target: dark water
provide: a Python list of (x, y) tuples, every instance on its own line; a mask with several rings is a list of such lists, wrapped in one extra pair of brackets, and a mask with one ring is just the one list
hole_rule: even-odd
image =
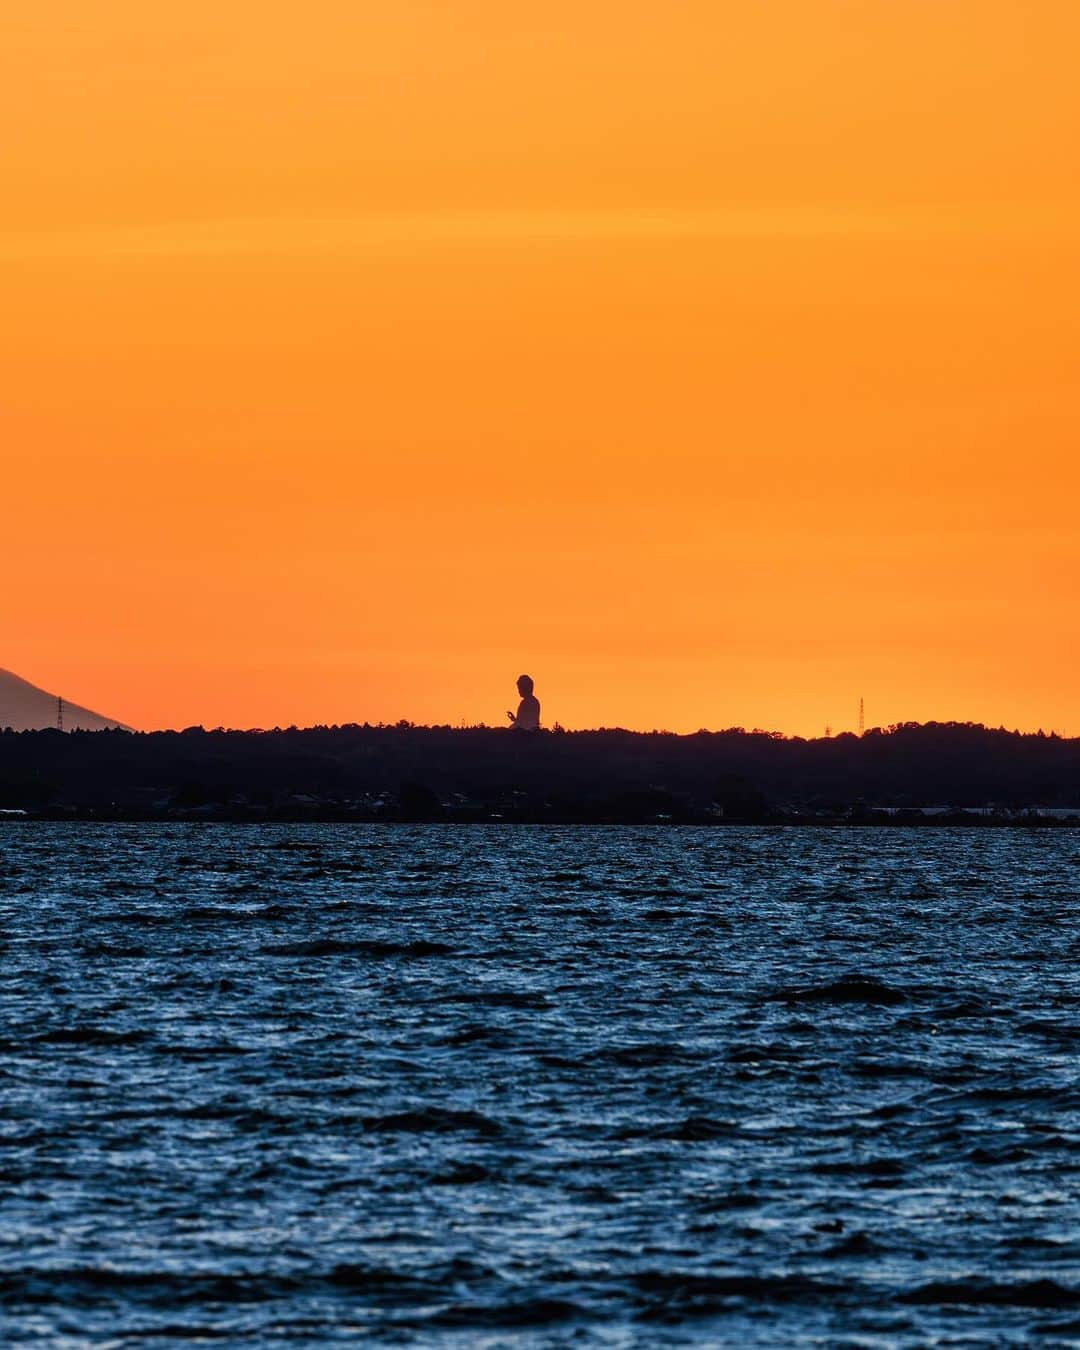
[(1076, 833), (505, 828), (8, 826), (0, 830), (0, 1342), (68, 1347), (191, 1344), (315, 1345), (354, 1341), (430, 1345), (1064, 1346), (1080, 1344), (1079, 837)]

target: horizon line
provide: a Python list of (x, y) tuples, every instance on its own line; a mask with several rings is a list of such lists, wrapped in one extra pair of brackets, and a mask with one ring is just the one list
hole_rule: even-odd
[[(1023, 738), (1080, 741), (1080, 736), (1041, 727), (1033, 730), (955, 719), (932, 719), (925, 721), (904, 721), (868, 727), (862, 732), (845, 729), (825, 735), (805, 735), (772, 729), (734, 725), (680, 732), (661, 727), (642, 729), (619, 726), (568, 727), (558, 723), (529, 732), (514, 733), (517, 739), (539, 734), (545, 736), (616, 734), (647, 737), (655, 736), (688, 739), (703, 736), (724, 736), (739, 735), (788, 742), (800, 741), (808, 743), (874, 738), (911, 730), (940, 729), (962, 729)], [(198, 722), (181, 727), (139, 728), (117, 722), (101, 728), (73, 728), (63, 731), (51, 726), (16, 729), (10, 726), (0, 726), (0, 733), (86, 735), (118, 734), (128, 736), (185, 735), (273, 735), (336, 731), (492, 732), (507, 733), (513, 730), (501, 724), (477, 723), (417, 723), (403, 718), (396, 721), (314, 723), (303, 726), (295, 724), (260, 727), (208, 726)]]

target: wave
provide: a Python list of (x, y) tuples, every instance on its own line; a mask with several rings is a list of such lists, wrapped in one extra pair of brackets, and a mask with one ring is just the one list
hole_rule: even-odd
[(739, 1132), (739, 1124), (733, 1120), (717, 1119), (699, 1116), (691, 1116), (680, 1120), (637, 1126), (625, 1127), (616, 1131), (614, 1137), (618, 1139), (642, 1139), (699, 1142), (732, 1137)]
[(865, 1257), (881, 1255), (887, 1250), (864, 1232), (858, 1231), (830, 1247), (823, 1254), (830, 1258), (840, 1259), (852, 1257)]
[(696, 1199), (694, 1203), (694, 1208), (703, 1214), (716, 1213), (759, 1207), (762, 1202), (761, 1197), (754, 1192), (733, 1190), (720, 1193), (707, 1194)]
[(141, 946), (124, 946), (106, 943), (84, 943), (81, 948), (81, 954), (90, 959), (124, 960), (133, 959), (143, 959), (148, 957), (152, 954), (148, 948)]
[(405, 1271), (355, 1262), (344, 1262), (333, 1266), (325, 1281), (334, 1287), (368, 1295), (377, 1295), (383, 1300), (411, 1302), (418, 1298), (430, 1301), (442, 1290), (489, 1281), (495, 1277), (495, 1271), (462, 1257), (458, 1257), (436, 1264), (422, 1271)]
[(538, 1297), (514, 1302), (498, 1304), (458, 1304), (438, 1311), (425, 1320), (425, 1325), (448, 1328), (467, 1329), (534, 1327), (584, 1320), (591, 1315), (583, 1306), (565, 1299)]
[(734, 1044), (728, 1051), (727, 1058), (730, 1063), (751, 1064), (762, 1062), (797, 1063), (805, 1058), (803, 1052), (793, 1045), (780, 1042), (773, 1042), (766, 1044)]
[(280, 957), (320, 957), (346, 955), (359, 956), (371, 959), (386, 959), (400, 957), (416, 959), (453, 954), (453, 948), (443, 943), (420, 940), (404, 943), (369, 940), (349, 940), (319, 939), (305, 942), (262, 945), (259, 949), (259, 954)]
[(984, 1305), (1035, 1308), (1067, 1308), (1080, 1307), (1080, 1289), (1066, 1287), (1051, 1279), (1002, 1283), (981, 1279), (962, 1279), (953, 1281), (937, 1281), (922, 1285), (899, 1296), (899, 1302), (915, 1305)]
[(905, 1174), (906, 1166), (903, 1160), (899, 1158), (885, 1157), (861, 1160), (834, 1162), (821, 1162), (813, 1165), (810, 1169), (814, 1174), (822, 1176), (864, 1175), (874, 1177), (898, 1178)]
[(48, 1031), (36, 1038), (38, 1044), (84, 1046), (119, 1047), (143, 1043), (150, 1039), (150, 1034), (140, 1030), (115, 1031), (95, 1026), (58, 1028)]
[(431, 1176), (431, 1184), (443, 1186), (471, 1185), (500, 1179), (498, 1174), (478, 1163), (463, 1162), (454, 1164), (446, 1170)]
[(717, 1275), (708, 1273), (649, 1270), (631, 1275), (631, 1283), (639, 1292), (662, 1297), (666, 1303), (679, 1302), (681, 1312), (690, 1311), (693, 1304), (706, 1301), (706, 1310), (712, 1311), (716, 1304), (729, 1304), (735, 1301), (766, 1302), (798, 1302), (824, 1300), (848, 1289), (847, 1285), (796, 1274), (754, 1276), (750, 1275)]
[(0, 1296), (20, 1303), (45, 1305), (61, 1300), (76, 1304), (97, 1303), (123, 1297), (166, 1307), (187, 1304), (264, 1302), (289, 1296), (297, 1290), (299, 1283), (295, 1277), (203, 1272), (178, 1272), (167, 1270), (125, 1270), (110, 1266), (80, 1266), (63, 1268), (40, 1268), (0, 1271)]
[(447, 1001), (458, 1003), (469, 1003), (492, 1007), (525, 1008), (546, 1008), (550, 1006), (550, 1002), (544, 994), (530, 991), (496, 990), (488, 991), (465, 991), (451, 995)]
[(907, 996), (903, 991), (887, 984), (875, 977), (853, 974), (844, 976), (825, 985), (781, 988), (772, 996), (775, 1000), (790, 1003), (819, 1003), (860, 1004), (868, 1006), (894, 1006), (907, 1002)]
[[(275, 904), (253, 909), (242, 904), (234, 907), (217, 905), (196, 905), (185, 908), (179, 915), (179, 921), (183, 923), (204, 922), (220, 922), (239, 923), (255, 921), (273, 921), (286, 918), (296, 912), (292, 907)], [(259, 888), (255, 887), (252, 891), (257, 892)]]
[(420, 1108), (364, 1118), (362, 1122), (366, 1130), (377, 1133), (470, 1133), (492, 1138), (503, 1133), (503, 1126), (491, 1118), (473, 1110), (457, 1110), (435, 1107)]
[(633, 1044), (601, 1049), (588, 1058), (592, 1060), (616, 1064), (622, 1066), (640, 1068), (659, 1066), (666, 1066), (673, 1062), (684, 1061), (690, 1058), (683, 1046), (675, 1042), (657, 1042)]

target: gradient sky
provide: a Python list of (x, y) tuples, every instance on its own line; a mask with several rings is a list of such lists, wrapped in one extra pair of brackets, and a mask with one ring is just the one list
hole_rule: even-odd
[(953, 717), (1078, 733), (1080, 225), (1080, 7), (1075, 0), (560, 0), (529, 8), (486, 0), (313, 0), (300, 4), (38, 0), (6, 12), (0, 66), (4, 208), (0, 222), (0, 481), (4, 496), (0, 665), (136, 726), (300, 724), (357, 720), (502, 721), (519, 671), (533, 673), (548, 722), (685, 730), (741, 724), (808, 734), (853, 726), (862, 693), (871, 724)]

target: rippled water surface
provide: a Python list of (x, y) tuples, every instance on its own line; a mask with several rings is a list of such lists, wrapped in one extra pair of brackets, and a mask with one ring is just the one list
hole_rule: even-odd
[(1079, 835), (1072, 832), (287, 826), (10, 826), (0, 829), (0, 1341), (65, 1346), (217, 1344), (675, 1345), (866, 1346), (1080, 1345)]

